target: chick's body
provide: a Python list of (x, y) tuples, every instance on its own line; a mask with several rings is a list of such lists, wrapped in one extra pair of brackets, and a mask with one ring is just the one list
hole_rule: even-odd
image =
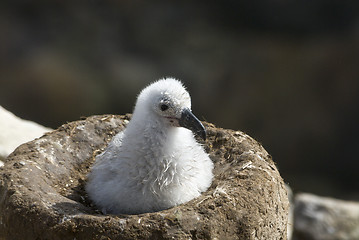
[[(91, 199), (103, 212), (117, 214), (135, 214), (158, 211), (169, 208), (188, 201), (198, 196), (211, 185), (213, 164), (201, 145), (196, 142), (192, 131), (201, 131), (203, 127), (198, 120), (190, 112), (190, 96), (179, 81), (172, 79), (164, 79), (154, 83), (143, 90), (138, 97), (133, 116), (126, 129), (114, 137), (104, 152), (96, 157), (96, 161), (90, 173), (86, 189)], [(187, 120), (182, 120), (185, 114)]]

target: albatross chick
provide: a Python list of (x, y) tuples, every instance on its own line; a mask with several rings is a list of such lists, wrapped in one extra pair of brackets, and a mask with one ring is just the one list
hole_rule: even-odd
[(208, 155), (200, 144), (196, 142), (193, 133), (205, 139), (206, 133), (202, 123), (191, 113), (191, 101), (190, 96), (180, 81), (170, 78), (155, 82), (142, 90), (137, 99), (132, 118), (126, 129), (115, 136), (102, 154), (98, 155), (89, 175), (86, 190), (90, 198), (104, 213), (119, 214), (136, 214), (163, 210), (189, 201), (197, 197), (211, 185), (213, 164)]

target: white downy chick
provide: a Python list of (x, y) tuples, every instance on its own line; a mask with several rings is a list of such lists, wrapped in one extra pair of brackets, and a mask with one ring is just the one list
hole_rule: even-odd
[(194, 133), (205, 139), (206, 135), (203, 125), (191, 112), (191, 101), (190, 96), (183, 86), (181, 82), (172, 78), (166, 78), (153, 83), (141, 91), (138, 97), (132, 118), (126, 129), (114, 137), (104, 152), (96, 157), (96, 161), (89, 174), (86, 190), (90, 198), (104, 213), (119, 214), (136, 214), (159, 211), (187, 202), (197, 197), (211, 185), (213, 164), (208, 155), (194, 137)]

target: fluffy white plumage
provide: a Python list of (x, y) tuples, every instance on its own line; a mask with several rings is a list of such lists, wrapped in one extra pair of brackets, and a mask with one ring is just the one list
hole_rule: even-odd
[(190, 95), (179, 81), (171, 78), (167, 78), (155, 82), (142, 90), (138, 97), (132, 118), (126, 129), (114, 137), (104, 152), (96, 157), (96, 161), (89, 175), (86, 190), (91, 200), (105, 213), (120, 214), (136, 214), (163, 210), (186, 202), (198, 196), (209, 187), (212, 181), (212, 174), (213, 164), (208, 155), (200, 144), (196, 142), (192, 131), (205, 138), (204, 128), (197, 118), (190, 112), (191, 106)]

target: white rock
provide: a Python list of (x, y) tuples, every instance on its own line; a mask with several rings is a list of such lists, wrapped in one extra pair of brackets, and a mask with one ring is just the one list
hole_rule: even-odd
[(346, 201), (325, 197), (321, 197), (311, 194), (302, 193), (295, 196), (295, 215), (294, 224), (295, 232), (306, 239), (321, 240), (319, 239), (334, 240), (344, 240), (359, 239), (359, 203), (357, 202)]
[[(0, 159), (4, 159), (20, 145), (23, 143), (30, 141), (36, 138), (42, 136), (46, 132), (51, 131), (51, 129), (42, 126), (34, 122), (22, 119), (16, 116), (2, 107), (0, 105)], [(3, 164), (0, 160), (0, 168), (2, 164)]]
[(203, 126), (197, 118), (190, 112), (191, 104), (190, 96), (179, 81), (172, 79), (163, 79), (152, 84), (144, 89), (138, 97), (132, 118), (125, 130), (114, 137), (105, 151), (98, 156), (90, 174), (86, 189), (90, 197), (103, 212), (116, 214), (120, 213), (133, 214), (163, 210), (188, 201), (198, 196), (211, 185), (213, 164), (201, 145), (197, 143), (192, 132), (193, 132), (205, 139), (205, 131)]

